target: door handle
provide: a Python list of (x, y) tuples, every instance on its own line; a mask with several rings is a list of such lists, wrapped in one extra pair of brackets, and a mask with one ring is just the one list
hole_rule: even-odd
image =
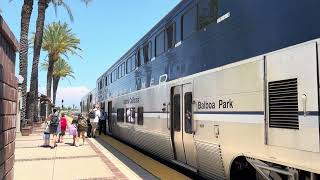
[(303, 94), (301, 98), (302, 98), (303, 110), (304, 117), (308, 116), (307, 115), (307, 109), (306, 111), (307, 107), (306, 108), (307, 104), (307, 95), (305, 94)]
[(166, 107), (167, 117), (167, 129), (170, 130), (171, 129), (170, 125), (169, 121), (170, 123), (169, 117), (169, 113), (168, 108), (169, 110), (170, 103), (168, 103)]

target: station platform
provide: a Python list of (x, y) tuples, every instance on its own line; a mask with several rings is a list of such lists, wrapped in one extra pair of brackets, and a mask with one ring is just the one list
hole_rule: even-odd
[(17, 135), (16, 140), (15, 163), (14, 172), (14, 178), (18, 180), (32, 179), (51, 180), (55, 179), (59, 180), (64, 179), (190, 179), (189, 177), (149, 157), (119, 141), (107, 135), (98, 136), (97, 138), (86, 138), (85, 144), (78, 147), (72, 146), (72, 137), (68, 135), (65, 136), (65, 143), (59, 143), (55, 149), (40, 147), (43, 143), (43, 135), (38, 129), (34, 134), (27, 136)]

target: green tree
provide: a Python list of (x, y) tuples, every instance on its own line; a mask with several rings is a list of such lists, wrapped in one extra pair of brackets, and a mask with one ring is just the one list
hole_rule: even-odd
[[(60, 80), (61, 80), (68, 77), (75, 78), (74, 73), (71, 67), (65, 60), (60, 57), (59, 57), (57, 61), (54, 63), (53, 74), (53, 104), (55, 104), (57, 91), (59, 84)], [(44, 70), (48, 70), (49, 63), (50, 62), (46, 61), (42, 64), (42, 69)]]
[(45, 28), (44, 33), (42, 49), (48, 52), (48, 60), (47, 83), (47, 97), (51, 97), (52, 82), (53, 78), (53, 73), (54, 63), (58, 60), (61, 55), (68, 57), (69, 54), (74, 55), (78, 55), (78, 51), (81, 51), (80, 46), (79, 48), (80, 43), (80, 39), (77, 38), (75, 34), (73, 34), (71, 29), (70, 29), (66, 23), (55, 22), (51, 24), (50, 24)]
[[(30, 103), (29, 114), (31, 118), (35, 121), (39, 120), (38, 119), (38, 108), (37, 104), (38, 100), (38, 69), (40, 53), (42, 45), (43, 34), (45, 18), (45, 14), (46, 10), (50, 3), (52, 3), (55, 8), (55, 9), (57, 13), (57, 7), (61, 6), (65, 8), (69, 14), (71, 20), (73, 20), (73, 15), (72, 17), (71, 11), (69, 7), (64, 1), (65, 0), (38, 0), (38, 15), (36, 23), (36, 31), (34, 40), (34, 44), (32, 71), (31, 75), (30, 92)], [(80, 0), (83, 2), (87, 4), (93, 0)], [(46, 95), (50, 98), (51, 98), (51, 92), (50, 92)], [(48, 110), (51, 111), (51, 107), (48, 107)], [(50, 67), (50, 62), (49, 64), (49, 69)]]

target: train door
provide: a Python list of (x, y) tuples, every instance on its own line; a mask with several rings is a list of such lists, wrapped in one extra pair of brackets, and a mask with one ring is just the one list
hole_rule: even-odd
[(301, 150), (315, 152), (319, 152), (319, 120), (318, 87), (317, 52), (316, 43), (311, 43), (277, 52), (266, 56), (265, 64), (266, 70), (266, 92), (267, 96), (266, 101), (266, 105), (267, 119), (266, 123), (267, 145), (276, 146)]
[(111, 133), (112, 133), (112, 120), (113, 122), (112, 113), (112, 101), (109, 101), (108, 104), (108, 119), (107, 124), (108, 122), (107, 126), (108, 124), (108, 132)]
[(173, 87), (172, 94), (172, 116), (171, 114), (172, 120), (172, 130), (171, 128), (172, 133), (173, 141), (175, 152), (175, 158), (179, 163), (183, 163), (195, 168), (197, 167), (196, 158), (196, 152), (193, 133), (193, 125), (192, 92), (192, 84), (183, 84), (185, 85), (177, 86)]

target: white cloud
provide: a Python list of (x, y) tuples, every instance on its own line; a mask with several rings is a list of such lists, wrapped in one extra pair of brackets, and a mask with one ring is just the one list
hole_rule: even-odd
[[(78, 107), (80, 106), (80, 102), (82, 97), (91, 91), (85, 86), (71, 86), (69, 87), (58, 87), (56, 103), (56, 105), (61, 106), (61, 101), (63, 98), (64, 102), (64, 106), (70, 106), (74, 105)], [(40, 93), (45, 94), (46, 90), (45, 89), (47, 88), (43, 87), (40, 87), (39, 90)]]

